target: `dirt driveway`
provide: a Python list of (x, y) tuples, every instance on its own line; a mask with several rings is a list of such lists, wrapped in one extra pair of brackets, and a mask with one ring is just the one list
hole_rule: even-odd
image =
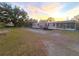
[[(40, 34), (44, 34), (43, 35), (40, 36), (43, 36), (44, 35), (45, 39), (46, 40), (42, 40), (42, 42), (45, 46), (47, 48), (44, 48), (48, 51), (48, 55), (51, 56), (79, 56), (79, 52), (78, 51), (77, 52), (78, 48), (76, 49), (75, 47), (71, 47), (71, 45), (70, 44), (74, 42), (72, 41), (67, 37), (66, 37), (59, 32), (53, 32), (53, 33), (49, 31), (40, 30), (32, 29), (27, 29), (29, 30), (36, 33)], [(76, 43), (75, 42), (75, 44), (76, 44)]]

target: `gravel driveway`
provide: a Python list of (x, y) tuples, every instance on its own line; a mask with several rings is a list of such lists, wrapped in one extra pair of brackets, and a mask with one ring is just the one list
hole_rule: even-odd
[(44, 30), (38, 29), (27, 29), (30, 31), (40, 34), (47, 34), (48, 32)]
[[(70, 46), (69, 45), (72, 41), (66, 37), (64, 37), (61, 33), (57, 32), (50, 33), (47, 31), (42, 30), (38, 29), (29, 29), (30, 31), (40, 34), (48, 34), (46, 35), (50, 38), (46, 40), (42, 40), (43, 44), (45, 45), (46, 49), (48, 52), (48, 56), (79, 56), (79, 52), (73, 49), (76, 47), (73, 48)], [(79, 47), (79, 46), (78, 45), (78, 47)]]

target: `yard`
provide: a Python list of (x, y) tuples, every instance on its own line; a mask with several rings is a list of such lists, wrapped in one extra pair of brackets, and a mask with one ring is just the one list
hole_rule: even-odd
[(0, 55), (47, 55), (47, 53), (44, 48), (44, 46), (41, 42), (41, 37), (36, 34), (26, 30), (24, 30), (20, 28), (13, 28), (8, 30), (11, 31), (5, 34), (0, 35)]
[(1, 34), (0, 35), (0, 55), (18, 55), (19, 57), (19, 55), (23, 56), (21, 55), (25, 56), (23, 55), (28, 56), (39, 56), (54, 55), (79, 55), (79, 46), (77, 49), (73, 49), (77, 47), (71, 47), (72, 45), (78, 43), (79, 41), (79, 32), (62, 31), (58, 30), (47, 31), (43, 30), (30, 29), (26, 28), (10, 28), (8, 29), (3, 29), (1, 30), (0, 28), (0, 32), (4, 32), (5, 30), (5, 33)]

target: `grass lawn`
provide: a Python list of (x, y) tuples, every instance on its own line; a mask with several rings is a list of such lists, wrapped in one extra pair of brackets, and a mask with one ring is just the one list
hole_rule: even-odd
[(20, 28), (8, 28), (10, 29), (6, 28), (8, 29), (3, 29), (1, 30), (0, 28), (0, 31), (7, 30), (9, 30), (9, 32), (6, 32), (8, 33), (1, 35), (0, 33), (0, 55), (19, 55), (17, 56), (21, 55), (25, 56), (24, 55), (31, 56), (35, 55), (33, 56), (37, 55), (38, 56), (47, 55), (48, 53), (46, 49), (46, 45), (45, 47), (43, 43), (44, 40), (48, 40), (52, 42), (53, 43), (51, 40), (53, 40), (53, 36), (51, 39), (50, 34), (51, 34), (56, 32), (61, 34), (70, 38), (70, 40), (79, 41), (78, 37), (79, 39), (79, 32), (75, 32), (67, 31), (56, 30), (48, 31), (49, 33), (45, 35), (41, 35), (27, 30), (28, 29)]
[(62, 34), (66, 36), (67, 36), (73, 40), (78, 41), (79, 41), (79, 31), (61, 31)]
[[(72, 31), (60, 30), (52, 30), (52, 34), (54, 32), (61, 33), (59, 34), (64, 35), (73, 39), (78, 39), (79, 37), (79, 31)], [(50, 30), (50, 32), (51, 32), (51, 31)]]
[(28, 56), (33, 55), (31, 56), (36, 55), (40, 55), (38, 56), (43, 55), (47, 55), (47, 53), (45, 49), (43, 48), (45, 48), (42, 42), (41, 41), (41, 37), (38, 35), (27, 30), (25, 30), (21, 28), (13, 28), (9, 30), (12, 30), (4, 35), (0, 35), (0, 55), (30, 55)]

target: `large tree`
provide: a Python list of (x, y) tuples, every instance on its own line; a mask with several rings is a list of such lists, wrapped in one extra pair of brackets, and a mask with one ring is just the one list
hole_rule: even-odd
[(31, 19), (29, 19), (25, 21), (27, 23), (25, 25), (29, 27), (31, 27), (33, 23), (37, 23), (37, 20), (35, 19), (29, 18)]
[(13, 8), (13, 12), (12, 19), (13, 17), (12, 22), (13, 22), (15, 26), (20, 26), (24, 24), (24, 22), (27, 18), (27, 14), (24, 10), (19, 8), (20, 7), (15, 6), (14, 10)]
[(6, 3), (0, 3), (0, 21), (4, 22), (8, 22), (10, 19), (10, 17), (12, 9), (11, 5)]
[(27, 16), (27, 12), (26, 12), (22, 9), (16, 6), (13, 8), (12, 8), (11, 4), (5, 3), (0, 3), (0, 21), (7, 23), (11, 22), (15, 25), (13, 26), (22, 26), (24, 24), (24, 20), (26, 20)]

